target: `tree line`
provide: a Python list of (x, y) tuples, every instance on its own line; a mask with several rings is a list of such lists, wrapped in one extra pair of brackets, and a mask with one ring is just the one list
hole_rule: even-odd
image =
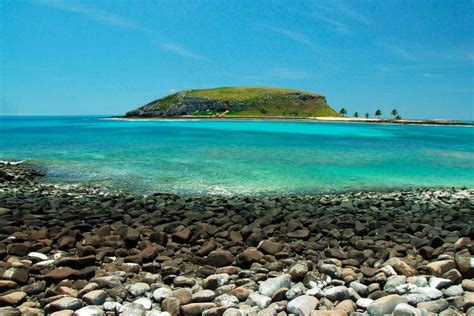
[[(399, 115), (399, 114), (397, 109), (393, 109), (390, 113), (394, 118), (395, 120), (399, 120), (403, 118)], [(346, 117), (347, 113), (347, 111), (345, 108), (341, 108), (341, 109), (339, 112), (340, 115), (344, 117)], [(380, 119), (380, 118), (382, 115), (382, 111), (379, 109), (378, 108), (375, 112), (375, 116)], [(353, 117), (357, 118), (360, 116), (358, 112), (353, 113)], [(370, 116), (370, 114), (369, 113), (365, 113), (364, 117), (368, 119)]]

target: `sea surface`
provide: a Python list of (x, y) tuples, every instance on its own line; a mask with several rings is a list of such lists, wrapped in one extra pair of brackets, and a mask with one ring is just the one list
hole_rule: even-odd
[(169, 120), (140, 121), (106, 120), (96, 117), (11, 117), (0, 117), (0, 160), (22, 160), (46, 169), (48, 181), (63, 183), (90, 183), (142, 193), (171, 192), (182, 194), (276, 194), (298, 194), (345, 191), (403, 189), (425, 187), (474, 187), (474, 129), (470, 127), (452, 126), (433, 126), (349, 123), (261, 121)]

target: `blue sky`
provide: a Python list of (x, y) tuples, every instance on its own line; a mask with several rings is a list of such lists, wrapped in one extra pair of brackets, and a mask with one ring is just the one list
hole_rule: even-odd
[(0, 114), (119, 114), (165, 95), (182, 89), (224, 86), (272, 86), (296, 88), (321, 93), (335, 109), (346, 108), (349, 113), (373, 113), (378, 107), (386, 114), (395, 106), (404, 118), (430, 118), (474, 119), (474, 1), (362, 1), (246, 1), (104, 1), (70, 1), (32, 0), (28, 1), (0, 1)]

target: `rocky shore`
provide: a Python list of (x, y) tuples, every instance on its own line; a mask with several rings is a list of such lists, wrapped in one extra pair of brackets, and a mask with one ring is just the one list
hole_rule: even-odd
[(182, 197), (170, 194), (158, 194), (145, 196), (78, 186), (60, 187), (39, 182), (40, 172), (18, 165), (0, 164), (0, 315), (206, 315), (210, 316), (283, 315), (474, 315), (474, 224), (473, 189), (450, 189), (347, 193), (329, 195), (262, 197), (222, 197), (218, 196)]

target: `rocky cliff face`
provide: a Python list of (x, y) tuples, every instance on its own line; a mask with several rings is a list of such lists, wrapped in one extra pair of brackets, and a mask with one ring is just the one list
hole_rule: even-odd
[(155, 117), (159, 116), (164, 117), (169, 117), (187, 115), (200, 111), (222, 112), (228, 110), (239, 111), (244, 107), (244, 102), (240, 101), (231, 101), (211, 100), (192, 97), (184, 95), (177, 95), (176, 100), (166, 104), (162, 99), (151, 102), (139, 108), (133, 110), (126, 113), (126, 117)]

